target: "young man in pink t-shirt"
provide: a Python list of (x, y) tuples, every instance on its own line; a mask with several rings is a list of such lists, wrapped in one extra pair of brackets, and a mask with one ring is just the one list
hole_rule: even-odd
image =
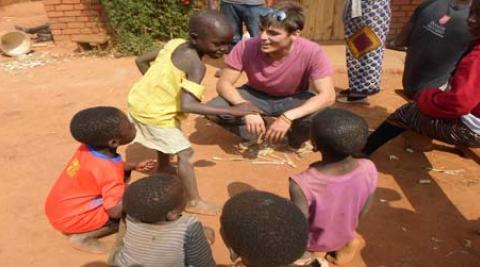
[[(301, 6), (294, 2), (281, 2), (272, 9), (267, 9), (260, 17), (260, 33), (259, 37), (242, 41), (235, 46), (226, 60), (227, 67), (223, 70), (217, 85), (219, 96), (208, 103), (214, 106), (227, 106), (246, 102), (256, 106), (263, 111), (263, 116), (277, 117), (275, 121), (267, 128), (261, 115), (247, 115), (242, 118), (236, 118), (229, 116), (219, 116), (212, 119), (223, 125), (229, 125), (231, 130), (243, 139), (251, 140), (264, 133), (266, 142), (273, 143), (281, 141), (288, 132), (289, 145), (293, 148), (299, 148), (308, 138), (308, 129), (310, 125), (310, 115), (334, 103), (335, 95), (332, 79), (333, 70), (330, 63), (319, 45), (301, 37), (300, 33), (304, 25), (304, 14)], [(237, 89), (234, 85), (240, 77), (242, 72), (246, 73), (248, 80), (246, 84)]]

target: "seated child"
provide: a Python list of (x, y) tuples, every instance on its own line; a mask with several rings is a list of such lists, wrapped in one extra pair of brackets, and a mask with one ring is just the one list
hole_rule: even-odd
[(201, 84), (207, 68), (200, 59), (205, 55), (215, 58), (219, 58), (227, 52), (233, 34), (227, 19), (217, 11), (199, 11), (190, 18), (189, 40), (175, 39), (168, 41), (161, 50), (157, 48), (137, 58), (136, 62), (140, 70), (144, 75), (131, 89), (128, 98), (128, 109), (132, 120), (135, 124), (138, 132), (135, 141), (148, 148), (156, 150), (158, 155), (158, 172), (172, 172), (169, 163), (170, 155), (176, 155), (178, 159), (178, 175), (183, 182), (187, 193), (187, 211), (197, 213), (212, 215), (216, 215), (216, 206), (202, 200), (199, 194), (192, 161), (193, 151), (191, 145), (180, 128), (180, 121), (186, 118), (187, 113), (192, 113), (210, 115), (220, 114), (238, 116), (256, 113), (257, 109), (250, 104), (246, 103), (231, 107), (213, 107), (200, 103), (205, 89)]
[(193, 266), (204, 267), (215, 266), (210, 247), (201, 224), (195, 217), (182, 214), (187, 202), (183, 184), (178, 178), (167, 174), (145, 177), (129, 185), (123, 199), (124, 209), (127, 215), (126, 220), (126, 230), (122, 245), (113, 255), (111, 259), (113, 266), (173, 267), (184, 266)]
[(221, 227), (220, 232), (223, 239), (230, 252), (232, 261), (240, 258), (245, 265), (249, 267), (267, 267), (284, 266), (290, 264), (302, 255), (306, 247), (307, 241), (308, 224), (302, 213), (293, 203), (288, 200), (268, 192), (254, 191), (248, 191), (236, 195), (226, 202), (220, 219)]
[(155, 161), (149, 160), (136, 164), (125, 164), (117, 152), (117, 146), (128, 144), (134, 139), (136, 132), (135, 128), (124, 113), (113, 107), (93, 107), (81, 111), (75, 114), (70, 124), (70, 130), (72, 135), (77, 141), (82, 143), (65, 168), (48, 195), (45, 206), (46, 215), (53, 227), (69, 236), (69, 240), (72, 246), (81, 250), (97, 253), (106, 252), (106, 247), (96, 239), (117, 231), (118, 220), (121, 216), (122, 208), (121, 200), (125, 189), (125, 181), (132, 170), (147, 172), (155, 168)]
[(309, 168), (302, 173), (292, 176), (290, 180), (290, 195), (292, 200), (302, 211), (309, 221), (309, 237), (307, 251), (312, 252), (320, 262), (327, 260), (337, 264), (343, 264), (353, 259), (356, 250), (359, 245), (359, 240), (355, 238), (360, 213), (364, 213), (375, 190), (378, 174), (375, 166), (369, 159), (359, 159), (352, 157), (363, 149), (368, 133), (368, 126), (364, 119), (346, 110), (329, 108), (315, 115), (313, 119), (311, 131), (311, 141), (314, 148), (322, 154), (322, 160), (311, 164)]

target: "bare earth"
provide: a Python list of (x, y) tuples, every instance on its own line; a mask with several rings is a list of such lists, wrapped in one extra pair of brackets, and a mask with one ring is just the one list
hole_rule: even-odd
[[(0, 262), (2, 266), (105, 266), (106, 256), (88, 254), (74, 250), (68, 245), (66, 237), (52, 229), (44, 215), (43, 204), (49, 189), (78, 145), (69, 135), (68, 124), (73, 114), (82, 108), (98, 105), (114, 105), (126, 111), (126, 96), (131, 85), (140, 77), (132, 58), (90, 57), (61, 57), (43, 66), (8, 72), (0, 69), (0, 95), (2, 100), (0, 133), (0, 164), (5, 171), (0, 189)], [(480, 205), (476, 202), (480, 200), (480, 167), (473, 161), (448, 152), (438, 150), (426, 153), (410, 153), (404, 150), (402, 138), (398, 138), (378, 151), (373, 158), (380, 173), (375, 201), (369, 213), (360, 225), (359, 232), (362, 237), (362, 249), (349, 266), (353, 267), (370, 266), (374, 267), (441, 266), (480, 266)], [(248, 161), (215, 161), (211, 157), (236, 157), (233, 147), (240, 139), (198, 116), (190, 116), (183, 126), (194, 147), (200, 192), (207, 200), (223, 203), (234, 193), (252, 187), (288, 196), (288, 176), (301, 171), (320, 156), (312, 153), (304, 155), (300, 160), (290, 153), (298, 168), (292, 168), (286, 165), (254, 165)], [(371, 104), (366, 106), (339, 106), (353, 110), (367, 119), (371, 128), (375, 128), (387, 115), (405, 102), (393, 92), (401, 87), (401, 72), (387, 70), (383, 78), (382, 92), (371, 98)], [(44, 20), (40, 3), (35, 2), (0, 10), (0, 31), (10, 29), (13, 24), (33, 25)], [(220, 264), (230, 264), (227, 251), (218, 234), (218, 217), (200, 217), (203, 223), (217, 230), (217, 239), (212, 248), (216, 261)], [(127, 160), (149, 157), (153, 155), (135, 145), (120, 150)], [(204, 84), (208, 87), (207, 100), (216, 95), (214, 74), (216, 67), (211, 63)], [(340, 88), (347, 88), (347, 76), (341, 67), (335, 76), (336, 85)], [(343, 50), (327, 49), (333, 61), (343, 55)], [(13, 59), (0, 56), (0, 65)], [(103, 239), (112, 244), (114, 235)], [(60, 51), (49, 49), (50, 57)], [(431, 180), (431, 183), (419, 183), (419, 180)], [(437, 170), (454, 170), (446, 173)]]

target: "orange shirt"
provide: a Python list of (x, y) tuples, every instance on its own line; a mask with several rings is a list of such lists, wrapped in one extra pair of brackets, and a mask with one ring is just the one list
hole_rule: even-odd
[(82, 143), (58, 179), (48, 195), (45, 207), (46, 214), (50, 222), (55, 228), (64, 233), (78, 233), (89, 232), (100, 228), (108, 222), (109, 216), (106, 210), (116, 206), (121, 200), (125, 191), (124, 172), (124, 163), (120, 156), (111, 158), (93, 150)]

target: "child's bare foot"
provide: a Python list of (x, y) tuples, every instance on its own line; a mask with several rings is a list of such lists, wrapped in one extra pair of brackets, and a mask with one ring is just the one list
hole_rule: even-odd
[(345, 264), (353, 260), (354, 257), (357, 250), (360, 245), (360, 240), (356, 238), (353, 239), (353, 240), (347, 243), (344, 247), (337, 251), (336, 250), (335, 256), (333, 256), (329, 254), (326, 255), (326, 259), (331, 262), (337, 265)]
[(307, 251), (302, 255), (302, 257), (298, 259), (294, 262), (294, 265), (304, 266), (306, 265), (310, 265), (315, 259), (312, 253), (311, 253)]
[(219, 207), (216, 205), (212, 203), (207, 202), (203, 200), (198, 200), (196, 201), (189, 201), (185, 209), (186, 212), (189, 213), (204, 215), (213, 216), (218, 215)]
[(96, 238), (92, 237), (88, 234), (71, 234), (69, 237), (69, 241), (72, 247), (79, 250), (86, 252), (93, 253), (107, 253), (108, 249), (105, 244), (100, 241)]

